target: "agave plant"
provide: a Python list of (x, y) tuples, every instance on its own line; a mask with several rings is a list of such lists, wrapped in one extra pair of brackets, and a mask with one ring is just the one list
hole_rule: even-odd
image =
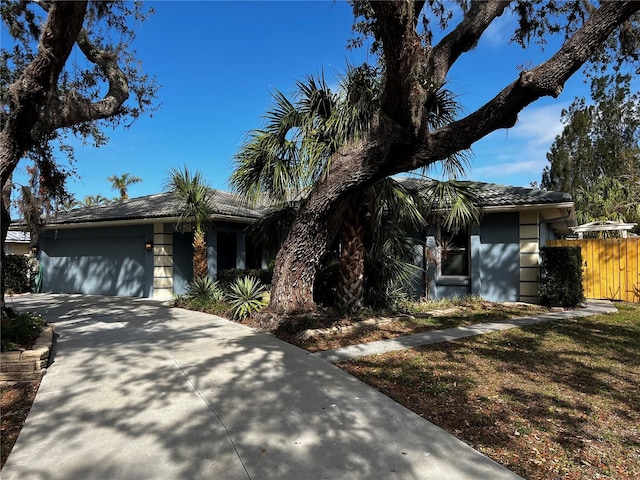
[(208, 277), (198, 277), (189, 283), (187, 289), (187, 296), (193, 299), (198, 298), (208, 299), (214, 302), (220, 302), (224, 301), (224, 293), (217, 282)]
[(231, 303), (234, 318), (238, 319), (242, 319), (264, 308), (268, 303), (265, 297), (266, 290), (257, 278), (249, 276), (245, 276), (236, 280), (230, 287), (230, 291), (227, 295), (230, 305)]

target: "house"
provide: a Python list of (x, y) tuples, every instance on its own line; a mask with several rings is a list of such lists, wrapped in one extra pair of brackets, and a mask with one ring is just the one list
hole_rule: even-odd
[[(443, 298), (473, 294), (491, 301), (520, 301), (532, 303), (539, 303), (540, 249), (548, 240), (558, 238), (572, 233), (570, 228), (577, 225), (573, 201), (569, 194), (478, 182), (463, 182), (472, 186), (479, 201), (483, 214), (479, 224), (473, 225), (460, 232), (447, 232), (436, 226), (428, 229), (424, 248), (421, 257), (423, 272), (420, 293), (431, 298)], [(419, 180), (407, 179), (408, 185)]]
[[(113, 202), (109, 204), (75, 209), (58, 213), (48, 219), (38, 238), (39, 258), (43, 272), (42, 291), (47, 292), (130, 296), (169, 299), (176, 293), (183, 293), (192, 277), (192, 247), (193, 235), (189, 223), (184, 223), (176, 230), (178, 203), (169, 192)], [(246, 226), (262, 215), (260, 208), (250, 208), (238, 195), (212, 189), (210, 199), (214, 209), (207, 235), (207, 250), (209, 272), (214, 276), (218, 270), (230, 268), (260, 268), (262, 261), (259, 250), (248, 243), (244, 231)]]
[[(178, 204), (169, 193), (151, 195), (58, 213), (49, 219), (39, 237), (39, 256), (44, 273), (42, 291), (51, 292), (133, 296), (165, 299), (184, 292), (192, 274), (192, 235), (188, 223), (176, 230)], [(483, 213), (481, 222), (461, 232), (447, 232), (436, 226), (425, 232), (425, 247), (420, 254), (424, 272), (417, 293), (428, 293), (431, 298), (476, 294), (493, 301), (538, 302), (539, 268), (539, 250), (547, 241), (570, 233), (570, 227), (576, 226), (574, 206), (568, 194), (473, 182)], [(210, 276), (226, 268), (259, 268), (264, 266), (261, 249), (249, 242), (245, 234), (246, 227), (265, 214), (265, 207), (250, 207), (236, 194), (212, 189), (211, 199), (214, 209), (207, 235), (207, 253)]]
[(9, 231), (6, 238), (5, 243), (5, 254), (24, 255), (28, 255), (30, 252), (30, 235), (28, 232), (16, 231)]

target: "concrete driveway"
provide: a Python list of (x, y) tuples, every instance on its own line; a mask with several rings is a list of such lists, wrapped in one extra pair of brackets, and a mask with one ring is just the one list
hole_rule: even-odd
[(33, 408), (15, 447), (1, 473), (2, 480), (55, 479), (208, 479), (439, 479), (513, 479), (520, 478), (427, 421), (315, 355), (238, 324), (214, 316), (178, 309), (151, 300), (92, 296), (39, 294), (7, 300), (20, 310), (37, 310), (55, 325), (57, 341)]

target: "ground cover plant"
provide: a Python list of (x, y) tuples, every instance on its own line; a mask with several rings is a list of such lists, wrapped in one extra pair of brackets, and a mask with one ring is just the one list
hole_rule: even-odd
[(29, 312), (17, 313), (9, 308), (6, 310), (7, 316), (1, 320), (1, 325), (2, 338), (0, 343), (2, 351), (18, 350), (31, 348), (33, 344), (46, 324), (46, 321), (38, 314)]
[(341, 364), (342, 368), (429, 420), (448, 431), (508, 468), (529, 480), (610, 478), (619, 480), (640, 478), (640, 305), (619, 304), (619, 313), (553, 322), (366, 358)]
[[(0, 469), (3, 466), (18, 436), (35, 398), (40, 382), (31, 382), (0, 386)], [(45, 320), (40, 315), (27, 312), (18, 314), (11, 309), (7, 309), (8, 317), (2, 320), (1, 330), (2, 334), (1, 351), (21, 350), (30, 349), (46, 324)]]

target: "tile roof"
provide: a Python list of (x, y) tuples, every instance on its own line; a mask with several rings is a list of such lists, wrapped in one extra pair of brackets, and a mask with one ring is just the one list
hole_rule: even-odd
[[(473, 187), (482, 207), (486, 208), (491, 207), (504, 207), (534, 205), (545, 205), (572, 202), (572, 198), (570, 194), (562, 192), (546, 191), (537, 189), (520, 187), (508, 186), (490, 183), (467, 181), (460, 181), (459, 183)], [(415, 188), (429, 181), (417, 178), (402, 178), (397, 181), (399, 181), (409, 188)]]
[(15, 231), (10, 231), (7, 232), (6, 242), (17, 243), (30, 243), (30, 236), (29, 232)]
[[(159, 193), (151, 195), (115, 201), (108, 204), (77, 208), (68, 211), (58, 212), (45, 220), (48, 225), (110, 221), (121, 220), (149, 219), (175, 217), (179, 215), (179, 202), (169, 193)], [(213, 217), (226, 217), (245, 218), (249, 220), (256, 219), (263, 215), (263, 207), (252, 207), (240, 196), (236, 194), (212, 189), (210, 193), (210, 200), (214, 212)]]
[[(178, 216), (178, 201), (169, 193), (160, 193), (151, 195), (116, 201), (103, 205), (78, 208), (63, 212), (58, 212), (47, 219), (46, 223), (50, 225), (125, 220), (169, 218)], [(567, 193), (546, 191), (528, 188), (508, 186), (481, 182), (464, 181), (459, 183), (473, 185), (483, 208), (554, 204), (572, 202), (571, 196)], [(239, 194), (212, 189), (210, 199), (214, 208), (214, 217), (228, 217), (251, 220), (262, 217), (267, 210), (267, 204), (251, 206)], [(429, 180), (412, 177), (397, 179), (409, 188), (416, 188)], [(16, 224), (25, 223), (17, 220)]]

